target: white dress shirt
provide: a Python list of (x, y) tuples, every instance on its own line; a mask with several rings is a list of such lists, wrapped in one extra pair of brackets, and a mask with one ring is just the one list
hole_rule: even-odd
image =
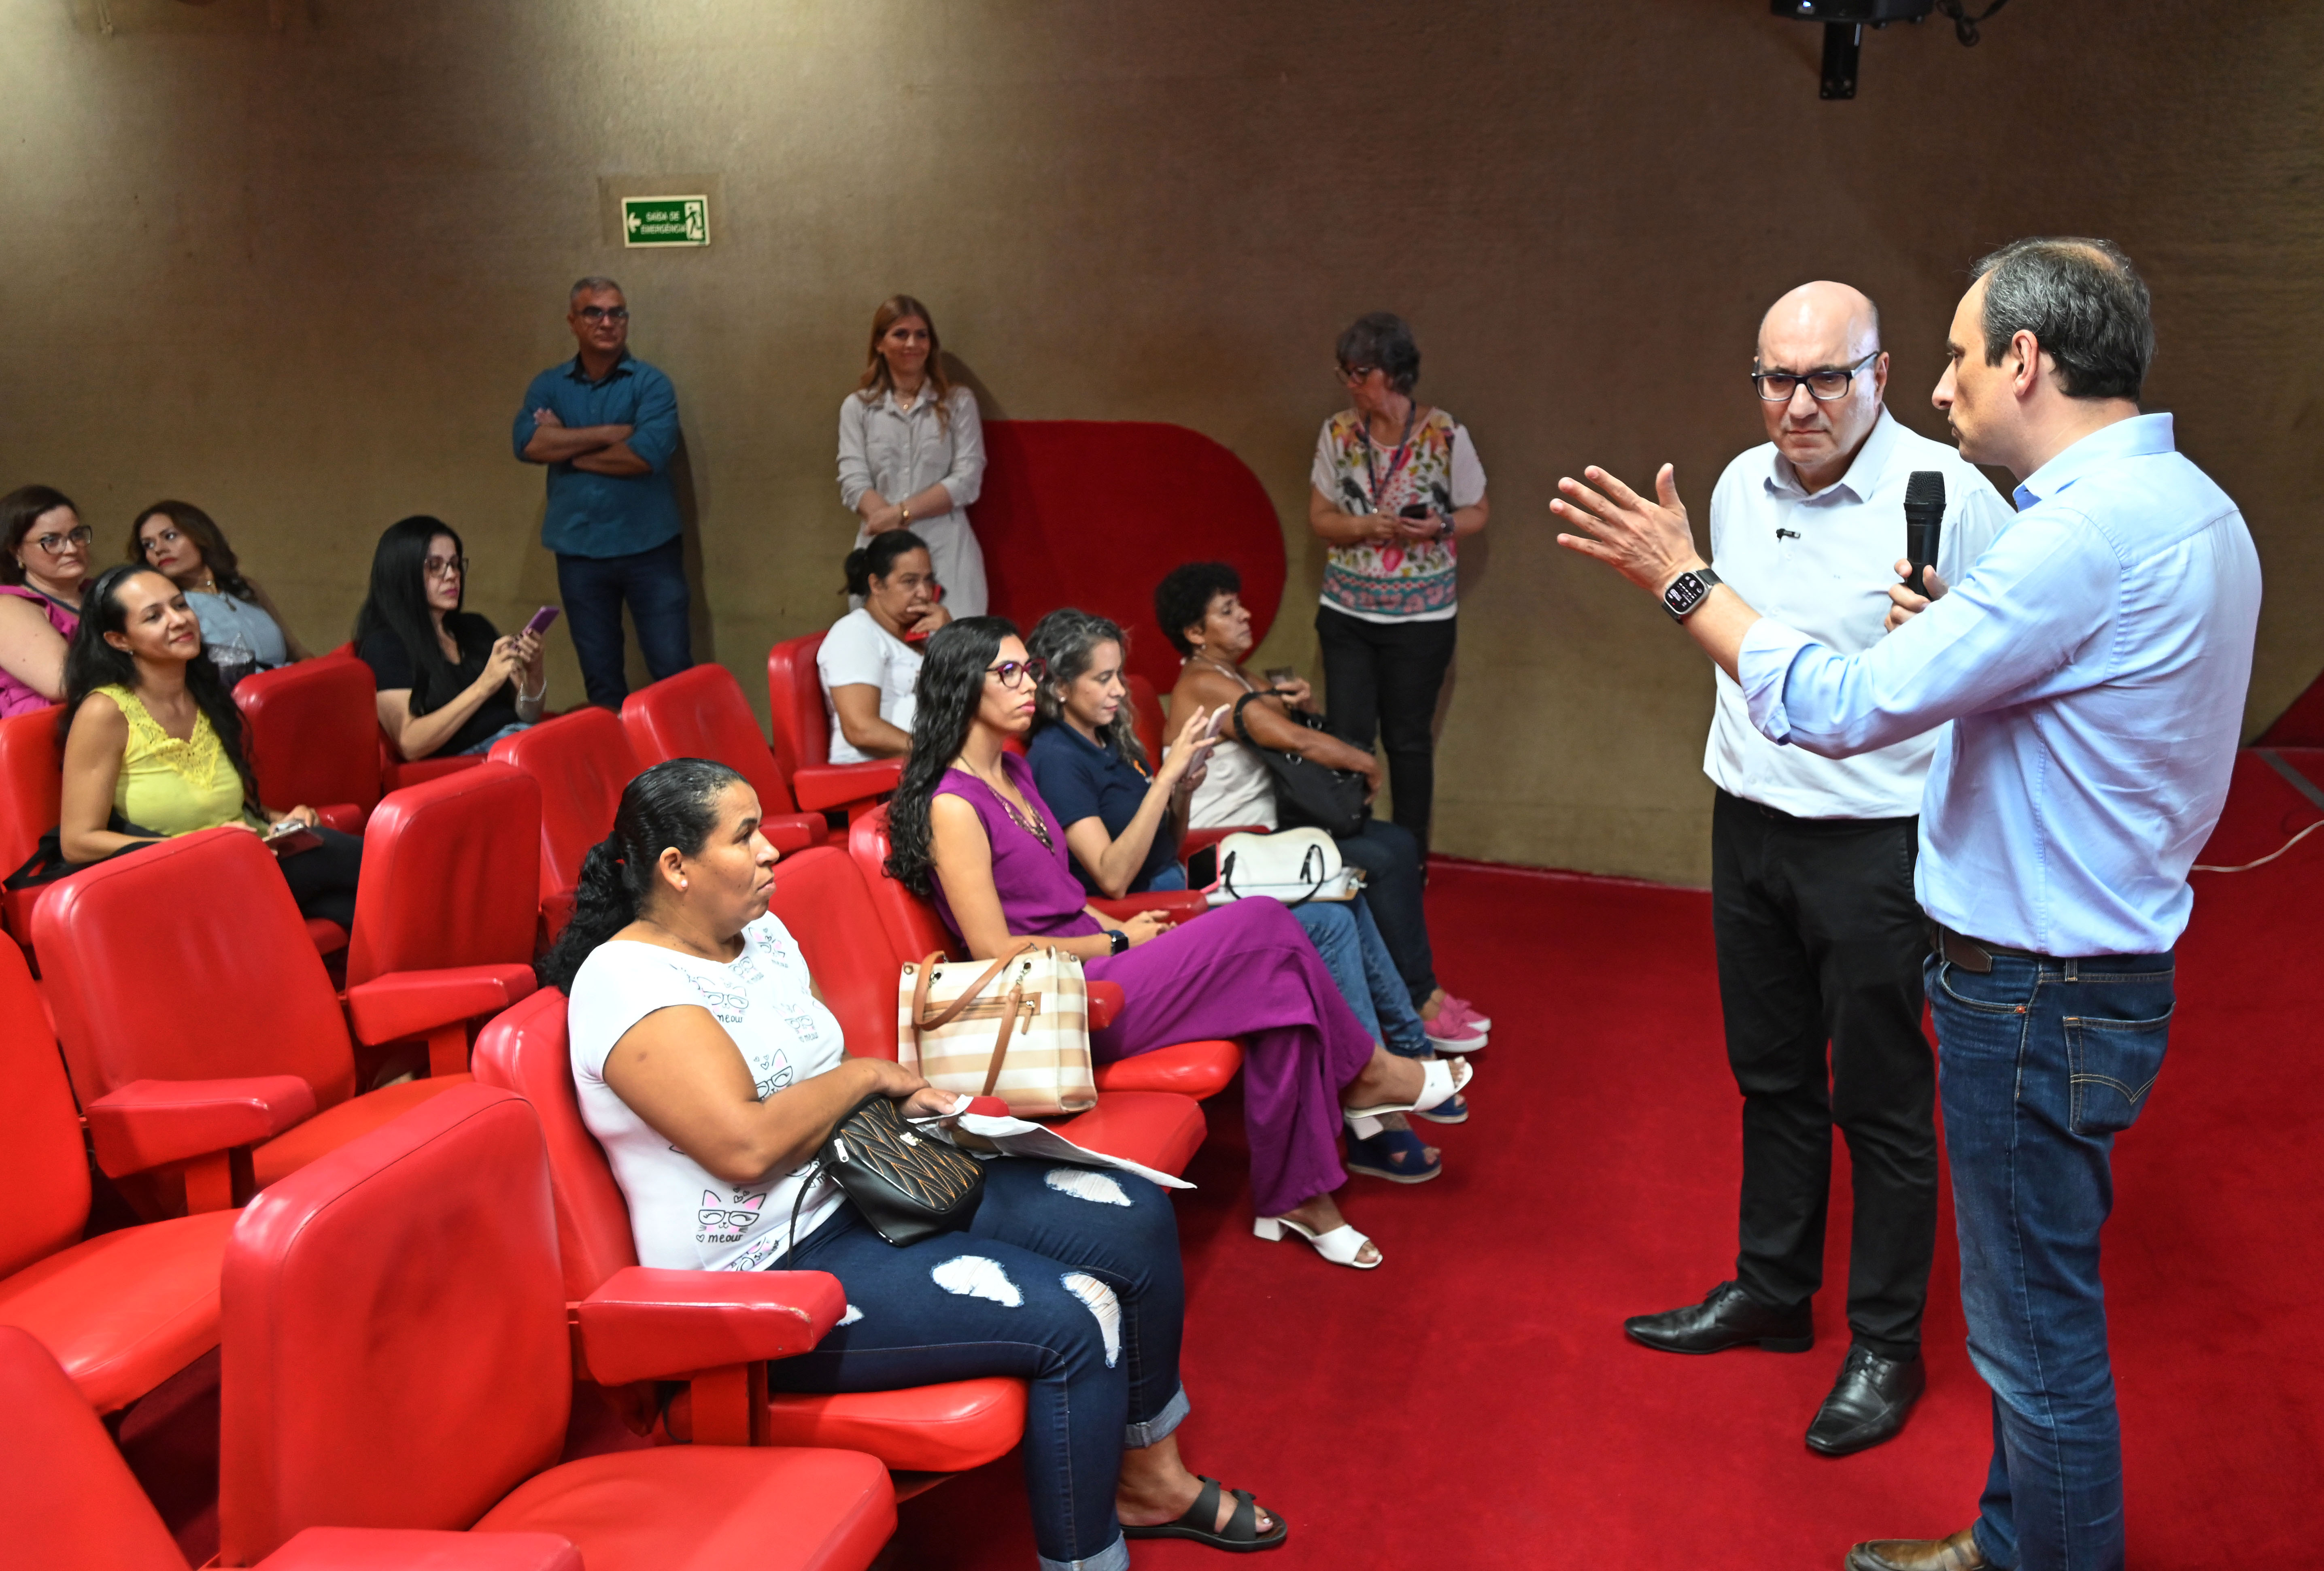
[[(1933, 469), (1944, 477), (1946, 503), (1937, 570), (1948, 584), (1957, 582), (2015, 515), (1989, 482), (1953, 448), (1910, 431), (1883, 409), (1843, 478), (1811, 495), (1772, 442), (1746, 451), (1727, 467), (1711, 497), (1710, 521), (1712, 567), (1754, 609), (1845, 655), (1869, 649), (1883, 637), (1895, 563), (1908, 551), (1903, 501), (1911, 472)], [(1923, 782), (1939, 740), (1935, 730), (1843, 760), (1771, 743), (1754, 727), (1740, 687), (1721, 670), (1703, 768), (1715, 785), (1731, 794), (1799, 818), (1873, 819), (1910, 817), (1920, 810)]]
[[(980, 494), (986, 457), (979, 411), (972, 391), (955, 384), (944, 401), (944, 420), (940, 421), (932, 386), (925, 381), (908, 405), (890, 391), (869, 403), (857, 393), (847, 395), (840, 411), (837, 471), (843, 504), (852, 511), (869, 489), (898, 506), (931, 485), (941, 484), (952, 501), (951, 511), (933, 517), (914, 517), (906, 526), (927, 544), (946, 608), (957, 618), (986, 614), (988, 595), (982, 556), (964, 511)], [(866, 545), (871, 536), (859, 526), (854, 547)]]
[(2172, 417), (2153, 413), (2109, 424), (2060, 453), (2016, 488), (2021, 513), (1947, 596), (1869, 650), (1850, 656), (1771, 616), (1748, 630), (1738, 661), (1752, 721), (1765, 735), (1835, 759), (1886, 746), (1952, 721), (1929, 772), (1915, 893), (1930, 916), (1970, 937), (2054, 956), (2163, 954), (2174, 946), (2192, 909), (2187, 870), (2220, 816), (2237, 746), (2261, 596), (2260, 563), (2233, 500), (2175, 449)]

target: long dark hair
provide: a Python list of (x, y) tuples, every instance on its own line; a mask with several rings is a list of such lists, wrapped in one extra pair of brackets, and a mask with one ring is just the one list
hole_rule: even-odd
[[(1070, 607), (1051, 612), (1036, 624), (1027, 641), (1029, 653), (1046, 663), (1048, 674), (1037, 693), (1038, 725), (1066, 724), (1064, 695), (1093, 664), (1093, 651), (1102, 642), (1113, 641), (1127, 659), (1127, 637), (1119, 624), (1105, 617)], [(1099, 740), (1123, 760), (1144, 768), (1149, 762), (1137, 736), (1133, 707), (1126, 698), (1113, 718), (1099, 734)]]
[(697, 855), (717, 824), (716, 797), (730, 785), (744, 782), (742, 775), (726, 764), (696, 757), (666, 761), (635, 776), (623, 790), (612, 832), (587, 853), (580, 873), (574, 914), (548, 955), (535, 964), (540, 984), (569, 993), (573, 979), (590, 953), (637, 919), (642, 900), (652, 885), (660, 852), (672, 847), (688, 857)]
[[(125, 611), (118, 596), (123, 585), (136, 575), (150, 574), (161, 581), (172, 595), (181, 592), (159, 568), (129, 563), (106, 568), (84, 590), (79, 622), (67, 649), (65, 670), (66, 697), (58, 731), (60, 745), (84, 700), (98, 688), (115, 684), (136, 691), (141, 677), (134, 655), (106, 642), (105, 633), (125, 633)], [(186, 685), (202, 716), (207, 716), (243, 784), (245, 801), (255, 807), (259, 799), (257, 784), (244, 753), (243, 719), (211, 660), (198, 653), (186, 666)]]
[(908, 529), (899, 529), (874, 535), (864, 547), (853, 550), (844, 560), (845, 591), (854, 596), (869, 596), (872, 578), (887, 578), (898, 559), (915, 550), (927, 550), (926, 541)]
[(199, 551), (203, 564), (222, 592), (254, 605), (258, 597), (246, 579), (239, 573), (238, 559), (217, 524), (206, 512), (191, 504), (174, 500), (162, 500), (152, 504), (136, 515), (129, 532), (125, 561), (141, 566), (150, 564), (142, 538), (143, 524), (157, 515), (166, 517)]
[[(384, 531), (375, 549), (368, 594), (355, 620), (355, 637), (358, 646), (376, 630), (391, 631), (406, 650), (417, 677), (415, 698), (424, 692), (440, 702), (456, 673), (440, 651), (428, 602), (424, 564), (429, 541), (439, 534), (452, 539), (456, 555), (465, 557), (465, 548), (456, 530), (430, 515), (413, 515), (396, 522)], [(466, 571), (460, 575), (460, 596), (454, 610), (465, 605)]]
[(24, 571), (16, 556), (38, 518), (59, 508), (71, 509), (78, 519), (78, 511), (70, 499), (53, 487), (31, 484), (0, 496), (0, 583), (19, 587), (25, 582)]
[(954, 621), (937, 631), (927, 643), (918, 676), (910, 750), (897, 789), (889, 805), (891, 852), (885, 869), (887, 873), (923, 898), (934, 894), (930, 807), (936, 786), (964, 743), (982, 701), (985, 674), (1004, 639), (1017, 634), (1016, 626), (1005, 617), (983, 616)]

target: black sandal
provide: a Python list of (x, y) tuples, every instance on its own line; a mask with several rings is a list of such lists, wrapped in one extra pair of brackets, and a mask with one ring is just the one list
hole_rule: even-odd
[(1194, 1504), (1174, 1522), (1141, 1527), (1123, 1526), (1125, 1539), (1187, 1539), (1226, 1552), (1245, 1553), (1277, 1548), (1287, 1540), (1287, 1525), (1278, 1514), (1272, 1532), (1263, 1537), (1255, 1531), (1258, 1509), (1252, 1492), (1239, 1489), (1231, 1492), (1237, 1503), (1223, 1530), (1213, 1529), (1221, 1490), (1219, 1481), (1201, 1474), (1203, 1487)]

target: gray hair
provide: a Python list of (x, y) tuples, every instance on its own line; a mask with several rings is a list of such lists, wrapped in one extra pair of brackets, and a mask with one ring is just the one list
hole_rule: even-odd
[[(1091, 670), (1095, 646), (1108, 641), (1115, 642), (1126, 660), (1129, 646), (1122, 627), (1107, 618), (1068, 606), (1047, 614), (1035, 625), (1027, 640), (1028, 653), (1047, 663), (1047, 675), (1036, 692), (1037, 711), (1042, 725), (1065, 724), (1064, 690)], [(1141, 765), (1148, 762), (1136, 735), (1132, 706), (1126, 700), (1100, 738), (1126, 761)]]
[(603, 275), (588, 275), (576, 281), (568, 293), (568, 304), (585, 293), (609, 291), (619, 293), (624, 293), (615, 280)]
[(1982, 315), (1987, 365), (1997, 365), (2017, 332), (2030, 332), (2057, 365), (2064, 394), (2076, 399), (2137, 398), (2155, 349), (2149, 290), (2126, 254), (2108, 240), (2070, 236), (2019, 239), (1978, 261), (1971, 276), (1987, 281)]
[(1388, 312), (1373, 312), (1360, 318), (1340, 336), (1335, 347), (1336, 358), (1342, 369), (1367, 365), (1382, 370), (1392, 391), (1408, 396), (1418, 379), (1421, 357), (1409, 327), (1401, 318)]

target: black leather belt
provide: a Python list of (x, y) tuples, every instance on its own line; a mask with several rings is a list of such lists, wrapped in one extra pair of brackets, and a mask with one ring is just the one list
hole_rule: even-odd
[(1932, 951), (1940, 958), (1975, 974), (1990, 974), (1995, 956), (2045, 960), (2051, 958), (2037, 952), (1999, 945), (1965, 936), (1931, 919), (1927, 926)]

